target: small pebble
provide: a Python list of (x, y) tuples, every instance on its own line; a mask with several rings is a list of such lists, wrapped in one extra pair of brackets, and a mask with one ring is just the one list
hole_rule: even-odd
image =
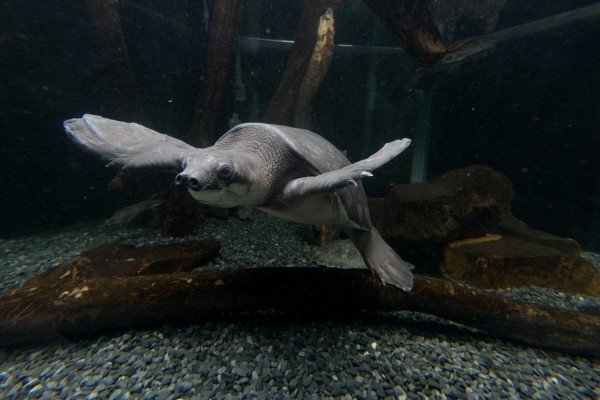
[(192, 383), (187, 381), (180, 381), (179, 383), (178, 381), (177, 387), (180, 392), (188, 392), (192, 387)]
[(40, 384), (38, 384), (33, 387), (33, 388), (30, 389), (28, 393), (27, 393), (30, 398), (39, 398), (42, 394), (44, 390), (44, 386)]

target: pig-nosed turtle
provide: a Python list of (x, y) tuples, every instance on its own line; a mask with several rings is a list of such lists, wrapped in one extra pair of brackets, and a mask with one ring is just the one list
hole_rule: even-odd
[(187, 185), (190, 194), (201, 203), (217, 207), (245, 206), (255, 208), (284, 219), (309, 224), (329, 224), (341, 226), (360, 252), (369, 268), (384, 282), (408, 291), (412, 288), (413, 280), (410, 264), (402, 260), (385, 242), (372, 224), (369, 215), (366, 197), (361, 180), (405, 150), (411, 144), (409, 139), (396, 140), (387, 144), (370, 157), (352, 164), (339, 150), (324, 138), (310, 131), (284, 126), (256, 123), (238, 125), (223, 135), (212, 147), (196, 148), (172, 137), (156, 132), (138, 124), (121, 122), (87, 114), (80, 118), (63, 122), (67, 133), (78, 145), (115, 165), (127, 168), (157, 166), (182, 170), (176, 177), (176, 183)]

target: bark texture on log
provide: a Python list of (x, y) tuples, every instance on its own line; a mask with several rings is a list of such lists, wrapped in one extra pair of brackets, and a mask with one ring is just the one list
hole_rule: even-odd
[(193, 198), (189, 194), (186, 188), (171, 185), (167, 190), (162, 193), (162, 197), (165, 201), (164, 206), (166, 210), (166, 214), (161, 233), (162, 237), (183, 237), (194, 234), (203, 218), (201, 205)]
[[(319, 28), (321, 17), (326, 15), (329, 8), (334, 11), (342, 4), (342, 0), (305, 0), (302, 13), (299, 20), (298, 30), (284, 74), (274, 95), (263, 117), (263, 122), (287, 125), (294, 125), (296, 105), (303, 82), (309, 68), (317, 43)], [(312, 84), (317, 86), (312, 89), (304, 88), (307, 94), (318, 89), (319, 81)], [(330, 22), (331, 30), (331, 44), (333, 41), (333, 17)], [(325, 73), (328, 66), (327, 62), (325, 67)], [(322, 51), (328, 48), (322, 46)], [(331, 57), (330, 53), (326, 58)]]
[(189, 137), (190, 144), (200, 147), (207, 147), (214, 144), (216, 125), (226, 89), (235, 43), (238, 21), (241, 14), (243, 0), (221, 0), (215, 1), (211, 20), (207, 51), (208, 52), (207, 61), (204, 67), (203, 78), (198, 97), (196, 109)]
[(181, 282), (190, 282), (180, 274), (202, 265), (218, 254), (221, 245), (216, 241), (206, 240), (164, 245), (137, 247), (130, 245), (107, 245), (88, 250), (24, 283), (21, 287), (0, 294), (0, 346), (35, 341), (56, 339), (74, 333), (92, 332), (108, 328), (143, 325), (161, 320), (170, 321), (169, 307), (177, 309), (179, 305), (170, 303), (171, 299), (185, 302), (178, 290)]
[(299, 128), (310, 129), (310, 121), (311, 103), (323, 80), (329, 67), (333, 55), (334, 37), (334, 16), (332, 8), (328, 8), (326, 12), (320, 17), (317, 32), (317, 40), (307, 70), (300, 87), (295, 108), (295, 112), (294, 125)]
[[(408, 294), (396, 288), (385, 286), (367, 270), (347, 270), (331, 268), (303, 268), (273, 267), (249, 269), (189, 271), (190, 263), (182, 269), (179, 262), (168, 264), (163, 261), (170, 257), (162, 255), (163, 263), (153, 270), (132, 268), (140, 262), (120, 262), (127, 267), (125, 272), (116, 265), (99, 273), (90, 273), (94, 258), (89, 253), (73, 259), (61, 267), (0, 296), (0, 344), (8, 345), (63, 335), (70, 335), (113, 328), (196, 320), (202, 317), (224, 313), (263, 310), (299, 310), (317, 313), (406, 310), (425, 313), (482, 330), (493, 336), (541, 347), (590, 356), (600, 356), (600, 316), (590, 313), (577, 313), (550, 307), (520, 302), (465, 287), (446, 280), (416, 274), (414, 289)], [(130, 257), (115, 250), (115, 258), (127, 261)], [(208, 255), (215, 254), (215, 245), (209, 245)]]

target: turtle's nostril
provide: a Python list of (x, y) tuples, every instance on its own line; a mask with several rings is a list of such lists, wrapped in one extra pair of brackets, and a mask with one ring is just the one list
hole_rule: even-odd
[(192, 177), (193, 178), (188, 178), (187, 183), (188, 187), (194, 190), (198, 190), (200, 189), (200, 185), (197, 179)]
[(178, 174), (175, 179), (175, 183), (176, 185), (180, 185), (187, 184), (189, 179), (189, 178), (187, 175), (183, 174)]
[(199, 181), (195, 178), (183, 173), (176, 175), (175, 181), (175, 185), (186, 185), (191, 189), (196, 190), (200, 190), (200, 185)]

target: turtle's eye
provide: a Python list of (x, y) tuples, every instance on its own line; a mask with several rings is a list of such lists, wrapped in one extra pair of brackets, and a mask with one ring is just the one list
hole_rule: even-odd
[(225, 165), (220, 168), (217, 174), (218, 179), (225, 181), (229, 180), (233, 175), (233, 171), (231, 167), (227, 165)]

